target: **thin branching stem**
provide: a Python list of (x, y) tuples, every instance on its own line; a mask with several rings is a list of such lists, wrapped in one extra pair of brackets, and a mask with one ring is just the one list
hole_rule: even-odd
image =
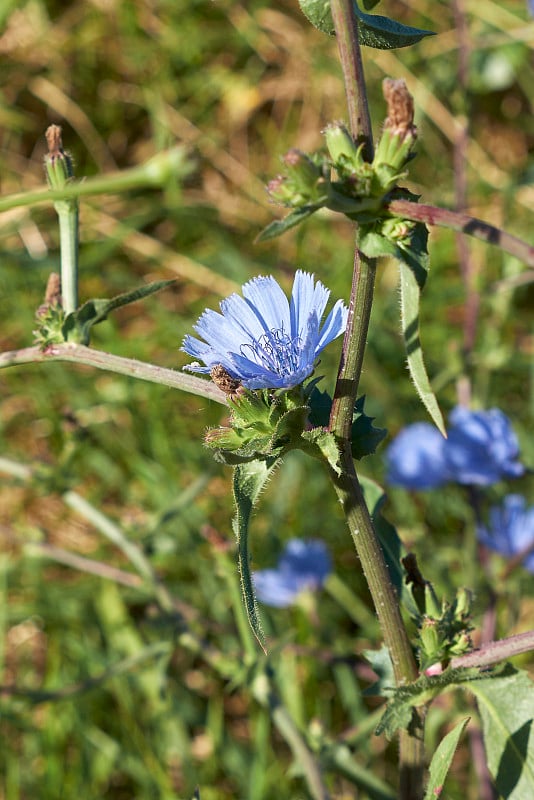
[(534, 650), (534, 629), (502, 640), (492, 641), (473, 651), (464, 655), (456, 657), (451, 660), (451, 668), (485, 667), (499, 663), (517, 655)]
[(90, 366), (166, 386), (204, 397), (224, 405), (227, 401), (227, 397), (213, 382), (182, 372), (119, 356), (81, 345), (65, 343), (53, 345), (44, 350), (37, 346), (0, 353), (0, 369), (23, 364), (65, 361)]
[(91, 177), (84, 181), (68, 183), (63, 189), (42, 189), (9, 195), (0, 198), (0, 213), (15, 208), (67, 200), (104, 194), (113, 194), (146, 187), (160, 188), (168, 181), (181, 179), (191, 171), (191, 164), (183, 148), (176, 147), (159, 154), (141, 165), (102, 176)]
[(395, 216), (415, 221), (446, 228), (468, 235), (490, 244), (496, 245), (502, 250), (516, 257), (526, 265), (534, 268), (534, 246), (488, 223), (464, 213), (428, 205), (418, 204), (405, 200), (394, 200), (387, 204), (386, 209)]

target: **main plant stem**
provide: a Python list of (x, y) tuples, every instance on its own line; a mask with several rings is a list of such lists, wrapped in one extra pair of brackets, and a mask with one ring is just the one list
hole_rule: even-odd
[[(340, 449), (341, 474), (337, 475), (332, 470), (332, 480), (346, 516), (347, 521), (372, 597), (384, 637), (392, 662), (397, 686), (416, 680), (417, 669), (410, 642), (400, 613), (399, 600), (389, 575), (382, 550), (365, 502), (352, 457), (350, 437), (353, 411), (362, 367), (373, 297), (376, 268), (376, 261), (363, 256), (356, 245), (354, 269), (349, 314), (329, 427), (337, 438)], [(372, 135), (358, 36), (358, 28), (351, 0), (330, 0), (347, 97), (351, 132), (356, 141), (363, 142), (366, 158), (371, 159), (373, 154)], [(414, 711), (413, 723), (410, 731), (402, 731), (400, 737), (400, 797), (404, 800), (419, 800), (423, 795), (424, 752), (422, 738), (423, 716)]]

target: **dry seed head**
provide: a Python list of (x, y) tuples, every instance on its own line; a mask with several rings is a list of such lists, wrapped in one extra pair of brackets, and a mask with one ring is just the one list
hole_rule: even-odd
[(48, 154), (51, 159), (54, 159), (64, 154), (61, 135), (61, 126), (53, 124), (48, 127), (45, 134), (48, 146)]
[(225, 368), (221, 364), (217, 364), (210, 370), (210, 377), (217, 387), (232, 398), (243, 392), (241, 381), (231, 376)]
[(396, 79), (385, 78), (382, 85), (383, 92), (387, 105), (388, 114), (384, 124), (385, 129), (389, 129), (393, 134), (401, 136), (403, 140), (408, 133), (415, 137), (416, 133), (416, 128), (413, 123), (414, 117), (414, 106), (413, 99), (407, 88), (404, 79)]
[(47, 306), (57, 305), (61, 305), (62, 300), (61, 291), (61, 281), (58, 273), (52, 272), (49, 277), (47, 282), (44, 301)]

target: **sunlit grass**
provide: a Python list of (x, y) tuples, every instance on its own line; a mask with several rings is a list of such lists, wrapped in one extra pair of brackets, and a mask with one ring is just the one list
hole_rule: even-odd
[[(0, 727), (0, 796), (6, 800), (190, 798), (199, 784), (202, 800), (281, 800), (306, 796), (303, 781), (291, 768), (291, 756), (265, 709), (252, 699), (229, 586), (234, 582), (231, 475), (200, 443), (206, 427), (222, 423), (222, 407), (163, 388), (70, 365), (50, 364), (0, 372), (0, 439), (2, 456), (39, 471), (31, 485), (3, 471), (0, 487), (0, 647), (3, 694)], [(280, 210), (270, 205), (263, 184), (279, 170), (279, 156), (292, 146), (311, 151), (321, 146), (325, 123), (344, 117), (344, 96), (334, 41), (309, 28), (296, 3), (215, 1), (54, 3), (35, 0), (0, 10), (2, 70), (0, 175), (2, 194), (42, 186), (45, 127), (58, 121), (80, 178), (134, 165), (179, 142), (189, 147), (196, 169), (181, 187), (94, 198), (81, 202), (81, 298), (111, 296), (146, 281), (176, 277), (172, 289), (121, 311), (95, 330), (93, 346), (177, 369), (187, 361), (179, 345), (200, 312), (256, 274), (272, 274), (288, 288), (296, 267), (314, 272), (338, 296), (348, 297), (353, 241), (350, 223), (321, 216), (270, 244), (254, 245), (254, 237)], [(465, 91), (458, 81), (458, 41), (449, 5), (421, 1), (414, 10), (402, 2), (385, 3), (384, 11), (406, 23), (436, 30), (439, 35), (407, 50), (364, 53), (376, 133), (385, 112), (380, 87), (383, 76), (405, 77), (415, 97), (420, 142), (408, 185), (428, 202), (454, 206), (454, 147), (464, 114), (469, 120), (467, 153), (468, 207), (478, 216), (529, 239), (534, 202), (528, 160), (533, 134), (531, 101), (533, 28), (520, 1), (468, 3), (470, 70)], [(422, 308), (425, 357), (445, 411), (456, 403), (456, 382), (462, 371), (473, 379), (474, 399), (486, 408), (496, 404), (512, 416), (528, 463), (534, 463), (530, 432), (533, 413), (531, 283), (511, 291), (497, 283), (520, 272), (516, 261), (480, 244), (468, 244), (481, 300), (476, 345), (466, 361), (463, 356), (464, 292), (453, 233), (431, 233), (431, 273)], [(266, 611), (266, 628), (279, 654), (279, 690), (301, 725), (354, 740), (357, 762), (379, 779), (393, 780), (396, 749), (371, 736), (367, 717), (377, 703), (360, 695), (372, 678), (359, 653), (379, 645), (366, 615), (359, 627), (331, 595), (323, 593), (312, 608)], [(369, 608), (370, 601), (338, 506), (318, 464), (299, 454), (288, 458), (267, 488), (252, 528), (254, 566), (272, 566), (288, 537), (323, 537), (332, 551), (336, 572)], [(441, 593), (476, 580), (478, 617), (492, 598), (489, 585), (476, 566), (472, 526), (463, 494), (452, 488), (423, 498), (392, 491), (388, 511)], [(14, 210), (1, 216), (0, 314), (2, 350), (28, 346), (49, 273), (57, 268), (58, 235), (53, 207)], [(424, 416), (408, 377), (399, 329), (395, 266), (381, 265), (361, 391), (378, 424), (393, 431)], [(64, 503), (66, 491), (73, 489), (110, 517), (141, 548), (177, 603), (176, 615), (162, 613), (151, 590), (132, 579), (133, 565), (91, 524)], [(524, 628), (532, 611), (532, 585), (527, 575), (511, 576), (498, 603), (499, 636)], [(240, 671), (229, 675), (178, 643), (181, 615)], [(125, 584), (88, 569), (60, 564), (60, 549), (121, 571)], [(479, 797), (466, 752), (451, 787), (451, 797)], [(337, 352), (326, 352), (321, 362), (324, 389), (332, 389)], [(355, 787), (338, 773), (332, 780), (335, 797), (354, 796)], [(362, 468), (380, 481), (384, 468), (379, 454)]]

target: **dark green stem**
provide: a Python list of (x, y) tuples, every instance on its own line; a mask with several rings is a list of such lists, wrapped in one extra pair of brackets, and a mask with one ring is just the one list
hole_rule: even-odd
[(356, 245), (354, 261), (353, 279), (347, 324), (343, 344), (342, 354), (334, 396), (330, 421), (330, 428), (340, 440), (350, 439), (354, 405), (356, 400), (363, 362), (372, 305), (376, 270), (376, 260), (365, 257)]
[(351, 133), (356, 141), (364, 143), (364, 156), (366, 160), (371, 161), (373, 157), (373, 147), (371, 123), (360, 48), (358, 38), (358, 23), (353, 11), (352, 0), (331, 0), (331, 11), (336, 33), (337, 44), (344, 77)]
[[(339, 499), (342, 504), (349, 528), (366, 578), (392, 662), (397, 686), (416, 680), (417, 669), (411, 646), (400, 612), (399, 601), (388, 572), (383, 553), (365, 502), (352, 457), (350, 437), (353, 411), (359, 384), (372, 305), (376, 268), (376, 260), (364, 257), (356, 246), (352, 287), (348, 321), (330, 420), (330, 428), (337, 438), (340, 450), (341, 473), (330, 472)], [(372, 136), (366, 91), (358, 39), (358, 28), (351, 0), (330, 0), (344, 78), (350, 118), (351, 132), (354, 139), (365, 143), (365, 156), (372, 159)], [(423, 794), (424, 751), (422, 737), (424, 716), (414, 711), (411, 730), (400, 732), (400, 796), (402, 800), (419, 800)]]

